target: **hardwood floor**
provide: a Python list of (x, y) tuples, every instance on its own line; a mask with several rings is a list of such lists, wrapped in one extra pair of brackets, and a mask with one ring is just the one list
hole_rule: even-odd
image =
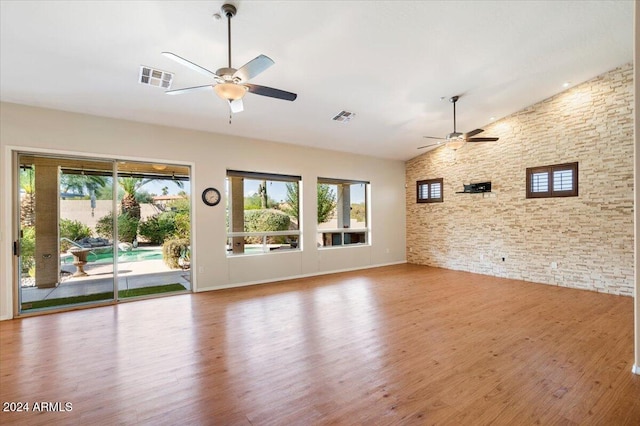
[[(475, 425), (487, 424), (640, 425), (640, 377), (630, 373), (633, 356), (633, 299), (414, 265), (400, 265), (257, 286), (142, 301), (10, 321), (0, 322), (0, 401), (29, 403), (30, 412), (0, 413), (0, 423), (37, 425), (90, 424), (210, 425), (412, 424)], [(46, 408), (70, 408), (63, 403), (71, 402), (71, 412), (34, 412), (36, 402), (60, 402)]]

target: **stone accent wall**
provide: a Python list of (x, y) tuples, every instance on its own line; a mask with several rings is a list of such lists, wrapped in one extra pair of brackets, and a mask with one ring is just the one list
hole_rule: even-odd
[[(633, 66), (627, 64), (484, 127), (485, 132), (479, 136), (497, 136), (501, 140), (491, 143), (466, 144), (456, 152), (442, 146), (406, 162), (407, 260), (413, 263), (561, 286), (631, 296), (634, 288), (633, 159)], [(526, 199), (526, 168), (578, 161), (579, 165), (579, 197)], [(416, 180), (444, 178), (444, 203), (416, 204)], [(456, 194), (466, 183), (492, 181), (492, 194)]]

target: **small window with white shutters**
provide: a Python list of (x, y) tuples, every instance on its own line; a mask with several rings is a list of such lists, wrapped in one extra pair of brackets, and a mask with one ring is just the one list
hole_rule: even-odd
[(417, 191), (417, 203), (430, 203), (443, 202), (443, 177), (438, 179), (433, 179), (417, 181), (416, 183)]
[(538, 198), (561, 197), (578, 196), (578, 162), (570, 163), (529, 168), (526, 169), (527, 188), (526, 193), (526, 198)]

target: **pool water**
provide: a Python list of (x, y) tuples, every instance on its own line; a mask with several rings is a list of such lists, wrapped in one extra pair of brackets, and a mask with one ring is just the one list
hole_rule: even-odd
[[(161, 246), (156, 248), (138, 248), (127, 251), (118, 251), (118, 262), (135, 262), (149, 260), (159, 260), (163, 259)], [(113, 254), (112, 249), (108, 251), (104, 252), (93, 251), (89, 253), (87, 260), (91, 263), (109, 264), (113, 263)], [(61, 264), (72, 264), (74, 259), (72, 255), (66, 255), (61, 258)]]

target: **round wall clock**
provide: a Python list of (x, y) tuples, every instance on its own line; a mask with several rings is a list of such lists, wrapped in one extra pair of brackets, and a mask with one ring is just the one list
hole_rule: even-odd
[(204, 190), (202, 194), (202, 200), (206, 205), (210, 206), (214, 206), (218, 204), (221, 200), (221, 194), (216, 188), (210, 187)]

